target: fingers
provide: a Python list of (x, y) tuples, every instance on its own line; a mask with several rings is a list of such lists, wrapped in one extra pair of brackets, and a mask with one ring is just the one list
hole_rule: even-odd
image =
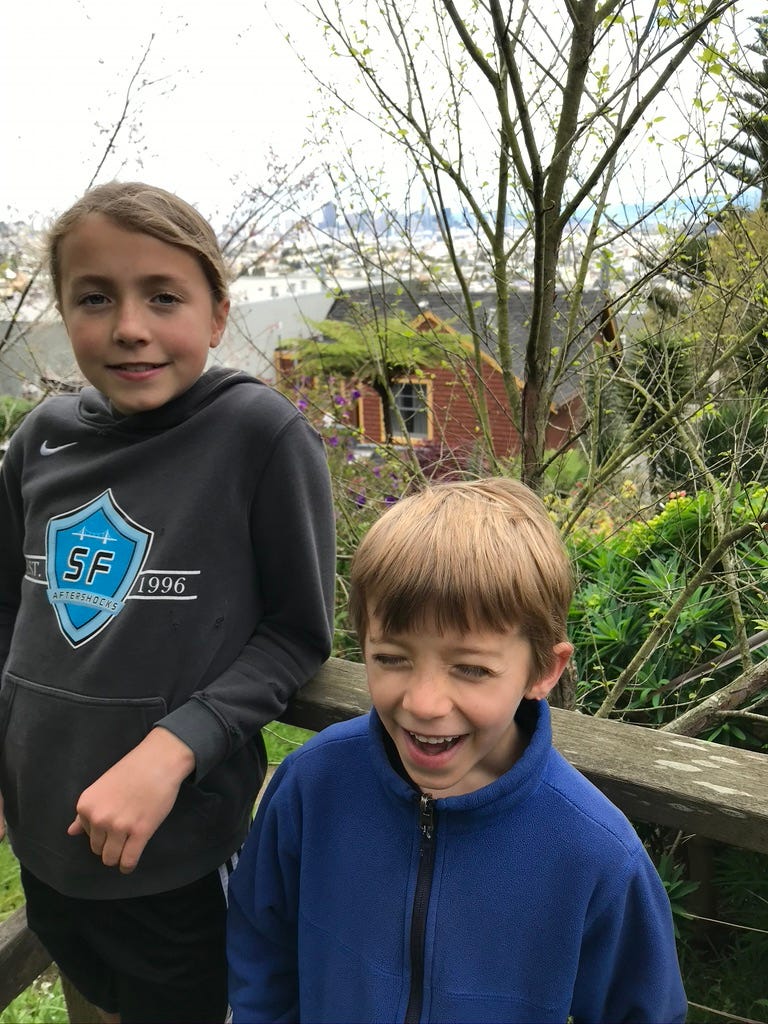
[(118, 866), (121, 862), (124, 848), (128, 837), (126, 833), (110, 833), (105, 836), (100, 849), (94, 849), (93, 836), (91, 840), (91, 847), (94, 853), (101, 855), (102, 862), (108, 867), (113, 867)]
[(135, 835), (127, 837), (123, 847), (119, 861), (119, 869), (122, 874), (130, 874), (136, 867), (146, 845), (147, 839)]
[(128, 844), (129, 833), (122, 831), (108, 830), (87, 822), (78, 815), (66, 830), (70, 836), (87, 835), (91, 851), (102, 860), (105, 866), (110, 867), (119, 866), (122, 873), (129, 873), (134, 870), (146, 843), (146, 839), (139, 840), (135, 837), (133, 842)]
[(108, 833), (103, 830), (92, 826), (89, 832), (89, 839), (91, 851), (98, 856), (102, 856), (102, 852), (107, 842)]

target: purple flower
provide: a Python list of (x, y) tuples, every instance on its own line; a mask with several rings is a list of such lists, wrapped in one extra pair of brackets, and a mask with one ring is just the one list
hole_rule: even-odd
[(373, 467), (372, 472), (375, 477), (379, 478), (381, 475), (381, 468), (377, 465)]
[(361, 393), (358, 389), (353, 389), (352, 393), (351, 391), (351, 396), (352, 400), (356, 400), (360, 398), (361, 397)]
[(333, 435), (327, 439), (327, 443), (331, 446), (334, 447), (338, 446), (339, 440), (336, 435)]
[(365, 493), (358, 493), (355, 497), (355, 502), (357, 506), (361, 507), (365, 505), (367, 500)]
[(345, 398), (341, 395), (336, 395), (334, 399), (335, 404), (339, 406), (343, 406), (347, 404)]
[(398, 499), (394, 496), (390, 495), (387, 495), (384, 500), (384, 505), (390, 506), (396, 503)]
[(303, 399), (299, 399), (297, 403), (298, 409), (303, 412), (307, 410), (308, 406), (308, 402)]

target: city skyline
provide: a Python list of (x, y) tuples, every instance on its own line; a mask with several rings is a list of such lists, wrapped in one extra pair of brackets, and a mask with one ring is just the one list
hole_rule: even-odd
[[(247, 187), (264, 181), (270, 146), (288, 165), (308, 157), (301, 146), (308, 135), (310, 115), (320, 105), (316, 86), (304, 71), (295, 53), (303, 53), (320, 79), (331, 69), (328, 44), (298, 3), (241, 5), (234, 0), (191, 10), (183, 0), (165, 0), (158, 9), (152, 0), (135, 0), (129, 14), (93, 0), (34, 0), (11, 6), (4, 19), (7, 59), (5, 100), (1, 115), (5, 157), (0, 165), (0, 220), (32, 219), (41, 224), (71, 203), (88, 186), (122, 111), (131, 78), (135, 75), (129, 118), (98, 178), (142, 178), (180, 193), (215, 222), (227, 217)], [(657, 150), (642, 150), (623, 191), (627, 203), (662, 199), (669, 176)], [(385, 159), (370, 132), (362, 153), (371, 162)], [(402, 192), (407, 175), (399, 172), (394, 159), (388, 168)], [(279, 15), (290, 25), (291, 45), (273, 19)], [(326, 187), (317, 208), (332, 195)], [(671, 119), (673, 103), (666, 103), (665, 115)], [(326, 140), (332, 157), (336, 138)]]

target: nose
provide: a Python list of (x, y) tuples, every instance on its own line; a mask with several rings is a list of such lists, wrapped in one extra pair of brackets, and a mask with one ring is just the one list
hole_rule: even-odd
[(142, 303), (132, 299), (124, 299), (117, 305), (113, 331), (113, 340), (120, 344), (132, 346), (145, 343), (149, 341), (148, 331)]
[(441, 678), (440, 673), (435, 671), (426, 672), (414, 673), (408, 681), (402, 699), (402, 708), (415, 718), (422, 721), (435, 720), (446, 716), (454, 709), (447, 682)]

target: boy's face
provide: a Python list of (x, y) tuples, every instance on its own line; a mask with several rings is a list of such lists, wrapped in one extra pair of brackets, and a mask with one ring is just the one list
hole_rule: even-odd
[(208, 351), (219, 343), (226, 321), (229, 301), (214, 302), (203, 268), (191, 253), (146, 234), (124, 230), (102, 214), (87, 215), (60, 242), (61, 292), (60, 308), (78, 364), (84, 376), (108, 398), (119, 413), (129, 414), (158, 408), (188, 389), (204, 370)]
[(573, 650), (566, 642), (555, 645), (553, 670), (531, 684), (531, 644), (513, 628), (507, 632), (479, 631), (438, 633), (433, 626), (395, 636), (385, 636), (376, 617), (370, 619), (365, 646), (365, 661), (372, 702), (395, 745), (407, 774), (420, 789), (439, 798), (467, 794), (495, 781), (515, 763), (525, 749), (525, 741), (513, 719), (523, 697), (544, 698), (557, 681)]

